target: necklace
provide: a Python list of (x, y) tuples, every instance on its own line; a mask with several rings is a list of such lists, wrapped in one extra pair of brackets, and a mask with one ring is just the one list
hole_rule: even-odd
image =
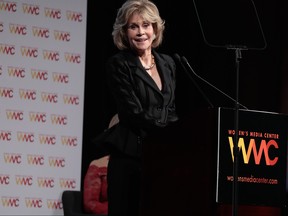
[(154, 62), (151, 64), (152, 65), (146, 68), (145, 66), (144, 68), (145, 70), (149, 70), (153, 68), (155, 66), (155, 62)]
[(153, 63), (148, 67), (144, 67), (145, 70), (149, 70), (153, 68), (155, 65), (154, 56), (152, 54), (152, 59)]

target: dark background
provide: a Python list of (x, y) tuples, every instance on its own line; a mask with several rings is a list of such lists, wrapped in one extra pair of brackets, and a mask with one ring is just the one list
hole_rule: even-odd
[[(155, 0), (161, 16), (166, 22), (163, 44), (157, 50), (173, 56), (176, 52), (181, 56), (185, 56), (197, 74), (233, 98), (236, 97), (236, 85), (239, 84), (239, 102), (250, 109), (283, 113), (288, 113), (287, 97), (288, 79), (286, 74), (288, 70), (287, 43), (288, 39), (287, 10), (283, 1), (272, 1), (254, 0), (254, 1), (267, 43), (267, 47), (263, 50), (241, 50), (242, 57), (239, 63), (239, 73), (236, 72), (236, 55), (235, 50), (211, 47), (204, 42), (194, 8), (193, 1), (179, 0), (175, 1)], [(105, 84), (105, 76), (104, 65), (107, 58), (117, 51), (112, 41), (111, 33), (117, 10), (124, 1), (118, 0), (102, 1), (88, 0), (87, 32), (86, 53), (85, 90), (83, 139), (82, 179), (89, 164), (93, 159), (93, 153), (94, 149), (90, 142), (92, 138), (96, 136), (106, 128), (115, 108)], [(210, 106), (203, 96), (179, 65), (177, 77), (177, 99), (176, 103), (179, 115), (184, 118), (192, 112)], [(195, 80), (215, 107), (220, 106), (233, 107), (235, 103), (194, 76)], [(245, 37), (250, 34), (252, 38), (256, 39), (257, 45), (262, 43), (262, 38), (253, 34), (255, 23), (251, 21), (251, 26), (247, 26), (250, 32), (240, 29), (240, 39), (242, 31)], [(212, 12), (216, 14), (207, 3), (207, 10), (203, 9), (204, 19), (214, 20)], [(234, 19), (225, 15), (222, 20), (228, 25), (235, 27)], [(217, 32), (221, 31), (223, 35), (229, 34), (228, 29), (218, 28), (216, 23), (213, 30)], [(243, 9), (236, 12), (243, 16), (243, 22), (248, 12)]]

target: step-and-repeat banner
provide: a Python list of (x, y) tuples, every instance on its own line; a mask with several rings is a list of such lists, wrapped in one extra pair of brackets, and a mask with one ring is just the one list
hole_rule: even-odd
[(59, 0), (55, 1), (33, 0), (0, 0), (0, 168), (0, 215), (63, 215), (63, 208), (61, 198), (62, 190), (79, 190), (81, 186), (81, 167), (83, 116), (85, 64), (86, 28), (87, 0)]

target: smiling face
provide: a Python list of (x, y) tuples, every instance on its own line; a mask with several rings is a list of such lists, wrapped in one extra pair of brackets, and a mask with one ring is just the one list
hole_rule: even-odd
[(135, 50), (139, 55), (141, 55), (146, 52), (151, 52), (151, 45), (155, 37), (153, 27), (151, 23), (146, 21), (142, 18), (142, 16), (137, 13), (134, 13), (130, 18), (128, 21), (127, 36), (131, 49)]

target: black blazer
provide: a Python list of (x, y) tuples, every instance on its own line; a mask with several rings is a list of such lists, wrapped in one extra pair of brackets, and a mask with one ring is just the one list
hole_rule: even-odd
[(162, 90), (160, 90), (154, 81), (143, 67), (139, 59), (134, 53), (127, 51), (122, 51), (113, 56), (108, 60), (106, 65), (108, 84), (117, 106), (117, 112), (119, 116), (120, 123), (111, 129), (112, 132), (109, 136), (109, 142), (112, 142), (121, 152), (134, 156), (141, 156), (142, 144), (143, 138), (149, 134), (149, 131), (165, 127), (170, 123), (178, 120), (175, 108), (176, 68), (174, 60), (169, 55), (158, 53), (154, 50), (152, 50), (154, 58), (162, 83)]

